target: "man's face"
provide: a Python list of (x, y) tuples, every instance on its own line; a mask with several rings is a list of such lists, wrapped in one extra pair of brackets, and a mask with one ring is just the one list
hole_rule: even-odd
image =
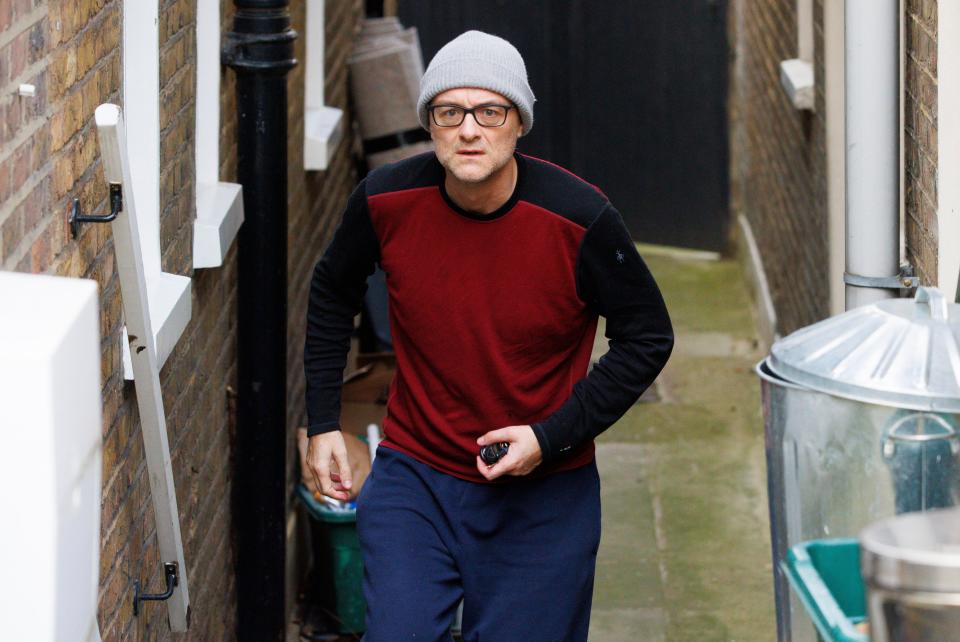
[[(522, 126), (518, 110), (512, 106), (508, 111), (505, 123), (498, 127), (481, 127), (472, 114), (467, 114), (459, 126), (439, 127), (430, 115), (430, 131), (440, 163), (457, 179), (466, 183), (482, 183), (504, 167), (511, 158), (522, 130)], [(501, 95), (481, 88), (455, 88), (439, 94), (431, 101), (430, 105), (454, 105), (467, 108), (490, 104), (511, 105), (510, 101)]]

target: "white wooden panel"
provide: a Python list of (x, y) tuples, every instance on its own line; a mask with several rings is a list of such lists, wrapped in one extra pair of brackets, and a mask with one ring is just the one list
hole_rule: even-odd
[(0, 621), (4, 640), (63, 641), (98, 637), (96, 621), (100, 545), (101, 431), (100, 351), (97, 286), (94, 281), (25, 274), (0, 272), (0, 299), (5, 303), (0, 318), (0, 497), (0, 514), (6, 516), (0, 534), (0, 563), (5, 581), (0, 582)]
[(814, 72), (812, 63), (801, 59), (791, 59), (780, 62), (780, 78), (781, 84), (796, 109), (813, 110), (815, 105), (814, 100)]
[[(124, 184), (124, 200), (127, 193), (136, 196), (138, 222), (137, 237), (147, 287), (147, 308), (153, 321), (155, 348), (159, 338), (164, 337), (157, 356), (161, 367), (189, 321), (192, 312), (188, 277), (162, 273), (159, 234), (160, 199), (159, 184), (160, 139), (159, 134), (159, 51), (158, 0), (127, 0), (123, 6), (123, 94), (128, 132), (126, 153), (130, 166), (130, 182)], [(125, 339), (123, 350), (124, 377), (128, 380), (133, 378), (128, 344)]]
[(815, 110), (814, 89), (814, 79), (815, 75), (813, 66), (815, 49), (813, 17), (813, 0), (796, 0), (795, 6), (796, 12), (797, 40), (797, 58), (781, 61), (780, 66), (780, 78), (781, 84), (796, 109), (805, 110)]
[(195, 131), (196, 167), (197, 184), (206, 183), (216, 183), (219, 179), (220, 96), (220, 1), (201, 1), (197, 4), (196, 27), (196, 127)]
[(307, 0), (306, 13), (306, 48), (304, 134), (304, 169), (309, 170), (325, 170), (343, 136), (343, 111), (337, 108), (325, 106), (325, 0)]
[(325, 96), (325, 0), (306, 0), (306, 58), (305, 81), (305, 107), (310, 108), (319, 108), (324, 106)]
[[(188, 277), (161, 272), (146, 282), (147, 292), (154, 344), (157, 356), (158, 367), (162, 369), (190, 320), (192, 312), (191, 281)], [(133, 381), (134, 377), (127, 328), (123, 328), (122, 361), (125, 380)]]
[(845, 84), (844, 6), (842, 0), (828, 0), (823, 6), (824, 34), (824, 53), (827, 173), (828, 211), (829, 269), (830, 315), (842, 313), (845, 309), (845, 287), (843, 281), (845, 266), (845, 104), (844, 96)]
[(123, 189), (137, 195), (140, 243), (146, 276), (149, 281), (162, 270), (159, 236), (159, 163), (160, 159), (159, 112), (159, 53), (158, 0), (127, 0), (123, 5), (123, 101), (129, 135), (128, 143), (135, 152), (129, 155), (131, 180)]
[(809, 63), (813, 63), (815, 50), (813, 4), (813, 0), (797, 0), (796, 6), (797, 16), (797, 46), (798, 58)]
[(939, 288), (951, 299), (957, 294), (960, 272), (960, 1), (939, 2), (938, 29), (938, 151), (938, 231), (939, 235), (938, 278)]
[(325, 170), (343, 137), (343, 110), (331, 107), (320, 107), (318, 108), (307, 108), (304, 115), (305, 120), (304, 127), (305, 134), (304, 149), (304, 169), (309, 170)]
[(193, 263), (194, 269), (216, 267), (221, 265), (244, 219), (242, 192), (242, 185), (225, 182), (199, 183), (196, 188), (197, 218), (194, 225)]
[[(166, 602), (171, 630), (179, 632), (186, 631), (189, 599), (178, 512), (159, 377), (158, 360), (147, 300), (147, 285), (138, 234), (139, 220), (134, 192), (126, 188), (130, 183), (130, 166), (125, 153), (128, 148), (119, 106), (104, 104), (97, 108), (95, 114), (105, 179), (123, 185), (123, 211), (112, 223), (116, 258), (135, 381), (135, 386), (154, 510), (161, 562), (177, 562), (181, 579), (171, 598)], [(147, 590), (158, 590), (148, 585)]]
[(195, 129), (196, 205), (197, 216), (194, 224), (193, 267), (197, 269), (221, 266), (243, 220), (242, 188), (238, 184), (219, 181), (220, 141), (220, 47), (221, 41), (220, 2), (198, 2), (196, 23), (197, 49), (196, 125)]

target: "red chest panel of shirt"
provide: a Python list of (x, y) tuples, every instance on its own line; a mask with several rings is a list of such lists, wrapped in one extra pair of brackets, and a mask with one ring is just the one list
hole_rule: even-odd
[(379, 243), (390, 297), (391, 329), (398, 360), (398, 373), (390, 399), (388, 437), (402, 440), (415, 434), (428, 447), (443, 452), (460, 451), (466, 467), (472, 468), (473, 439), (494, 427), (539, 421), (567, 398), (574, 383), (586, 373), (597, 320), (578, 297), (576, 286), (576, 260), (584, 229), (541, 207), (522, 201), (502, 216), (489, 220), (468, 219), (448, 207), (436, 186), (370, 196), (368, 205)]

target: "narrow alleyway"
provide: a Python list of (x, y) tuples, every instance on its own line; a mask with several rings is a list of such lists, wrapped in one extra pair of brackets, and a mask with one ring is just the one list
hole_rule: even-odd
[[(775, 639), (775, 631), (765, 485), (765, 472), (759, 386), (751, 369), (761, 355), (741, 267), (732, 259), (711, 260), (697, 253), (640, 247), (664, 294), (677, 335), (675, 351), (657, 386), (598, 441), (598, 461), (602, 477), (603, 535), (599, 554), (590, 642), (702, 642), (719, 641), (762, 642)], [(599, 355), (605, 349), (601, 330), (595, 352)]]

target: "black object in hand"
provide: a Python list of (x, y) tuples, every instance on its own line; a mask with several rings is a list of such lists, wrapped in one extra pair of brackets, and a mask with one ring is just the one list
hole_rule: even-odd
[(491, 466), (495, 464), (506, 455), (509, 447), (509, 442), (500, 442), (481, 447), (480, 452), (480, 457), (486, 464)]

